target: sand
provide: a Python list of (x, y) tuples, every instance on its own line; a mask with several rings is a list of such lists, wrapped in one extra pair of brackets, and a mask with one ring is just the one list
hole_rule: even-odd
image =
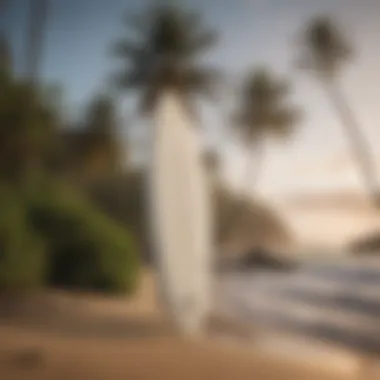
[(206, 380), (215, 379), (286, 380), (290, 379), (329, 380), (344, 379), (311, 367), (308, 363), (296, 365), (274, 357), (264, 357), (258, 353), (241, 347), (237, 344), (231, 345), (205, 338), (193, 341), (179, 338), (166, 323), (155, 301), (154, 282), (150, 273), (144, 276), (143, 285), (134, 299), (109, 299), (85, 295), (69, 295), (61, 293), (36, 296), (13, 311), (14, 315), (6, 320), (3, 314), (0, 324), (0, 379), (9, 380), (44, 380), (69, 379), (73, 380), (96, 379), (112, 380), (123, 379), (156, 379)]

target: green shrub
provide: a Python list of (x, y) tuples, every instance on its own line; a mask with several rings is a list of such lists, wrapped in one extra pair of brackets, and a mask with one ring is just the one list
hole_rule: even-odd
[(29, 196), (29, 214), (34, 227), (48, 241), (50, 252), (50, 285), (86, 290), (104, 291), (114, 293), (131, 292), (134, 288), (136, 283), (138, 266), (137, 255), (133, 240), (129, 233), (100, 212), (89, 202), (72, 189), (56, 184), (49, 184), (32, 192)]
[(0, 188), (0, 290), (28, 290), (39, 287), (44, 285), (46, 280), (46, 252), (43, 242), (30, 227), (28, 223), (25, 206), (21, 198), (13, 188), (2, 186)]

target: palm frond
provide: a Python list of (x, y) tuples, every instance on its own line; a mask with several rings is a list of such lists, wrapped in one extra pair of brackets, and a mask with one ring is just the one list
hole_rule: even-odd
[(153, 110), (158, 102), (160, 94), (158, 87), (154, 87), (150, 86), (152, 87), (147, 87), (143, 89), (141, 89), (142, 91), (142, 95), (140, 96), (139, 109), (140, 113), (144, 116), (151, 116), (151, 114)]
[(289, 134), (299, 117), (298, 112), (295, 108), (285, 103), (286, 98), (290, 92), (290, 84), (286, 81), (281, 79), (277, 79), (269, 70), (260, 68), (252, 72), (246, 77), (241, 91), (239, 107), (234, 115), (235, 128), (239, 130), (243, 138), (249, 142), (254, 141), (266, 135), (284, 136)]
[(321, 16), (312, 20), (304, 33), (302, 52), (299, 62), (302, 63), (302, 67), (309, 70), (313, 70), (326, 75), (333, 75), (341, 64), (351, 58), (353, 52), (348, 42), (344, 37), (334, 21), (330, 18), (326, 16)]
[(149, 84), (148, 80), (148, 76), (146, 75), (144, 70), (136, 70), (132, 71), (124, 70), (125, 71), (120, 71), (111, 75), (109, 79), (111, 87), (117, 89), (121, 91), (128, 90), (138, 90), (143, 88)]
[(221, 81), (221, 72), (211, 67), (199, 67), (192, 67), (187, 70), (185, 74), (186, 78), (186, 87), (184, 90), (188, 91), (189, 93), (202, 94), (209, 98), (214, 99), (217, 91), (217, 86)]
[(276, 137), (283, 138), (287, 138), (293, 131), (295, 126), (301, 118), (301, 113), (299, 109), (294, 107), (287, 106), (287, 107), (280, 108), (275, 112), (274, 112), (272, 116), (273, 120), (273, 126), (271, 129), (272, 134)]
[[(198, 94), (212, 94), (214, 85), (217, 77), (215, 70), (195, 64), (200, 54), (212, 47), (216, 40), (216, 34), (204, 28), (200, 15), (196, 12), (185, 11), (176, 6), (161, 5), (149, 8), (139, 16), (135, 16), (130, 20), (132, 29), (138, 29), (140, 40), (122, 39), (113, 46), (113, 54), (123, 59), (125, 65), (122, 71), (115, 78), (120, 88), (133, 89), (140, 89), (142, 92), (141, 109), (146, 111), (147, 107), (153, 107), (158, 98), (159, 94), (168, 89), (177, 91), (184, 99), (185, 103), (189, 102), (192, 96)], [(138, 24), (143, 18), (146, 22), (142, 30)]]

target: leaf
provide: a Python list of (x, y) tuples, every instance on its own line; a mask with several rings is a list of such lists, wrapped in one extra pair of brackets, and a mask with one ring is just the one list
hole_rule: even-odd
[(319, 16), (311, 21), (307, 26), (306, 30), (304, 33), (302, 45), (302, 54), (300, 60), (305, 68), (309, 70), (311, 69), (329, 75), (336, 73), (342, 63), (351, 58), (353, 52), (348, 42), (344, 37), (334, 21), (330, 17), (324, 16)]
[(276, 78), (267, 68), (258, 68), (249, 74), (245, 79), (242, 88), (238, 107), (233, 116), (235, 126), (240, 132), (242, 139), (252, 142), (266, 135), (283, 136), (288, 136), (299, 117), (298, 110), (288, 105), (285, 101), (291, 90), (290, 84), (285, 80)]
[[(175, 89), (189, 108), (193, 108), (189, 103), (193, 96), (202, 94), (210, 96), (214, 91), (217, 75), (214, 69), (200, 66), (196, 63), (200, 54), (211, 48), (216, 41), (216, 34), (204, 28), (200, 13), (187, 11), (173, 5), (161, 5), (147, 8), (144, 12), (129, 19), (131, 29), (138, 30), (138, 38), (134, 39), (130, 37), (119, 40), (113, 47), (112, 52), (118, 57), (123, 59), (125, 64), (122, 70), (112, 80), (117, 83), (120, 89), (127, 89), (140, 90), (141, 96), (140, 108), (145, 115), (149, 108), (154, 106), (160, 94), (168, 89)], [(143, 19), (144, 25), (139, 24)]]

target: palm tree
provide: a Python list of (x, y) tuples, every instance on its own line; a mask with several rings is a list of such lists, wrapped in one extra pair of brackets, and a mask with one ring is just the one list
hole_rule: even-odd
[(62, 149), (60, 153), (61, 163), (62, 167), (67, 175), (77, 180), (92, 181), (103, 180), (111, 177), (120, 171), (123, 163), (123, 156), (126, 156), (120, 141), (118, 134), (118, 118), (116, 106), (113, 97), (102, 94), (98, 94), (93, 97), (85, 108), (84, 120), (76, 125), (61, 131)]
[(27, 48), (27, 58), (26, 62), (27, 66), (27, 71), (30, 79), (34, 84), (38, 79), (42, 56), (42, 50), (45, 30), (46, 26), (48, 6), (49, 0), (30, 0), (30, 23), (27, 32), (27, 39), (28, 43)]
[(308, 26), (303, 36), (302, 53), (299, 67), (315, 73), (322, 84), (334, 107), (345, 129), (352, 148), (353, 153), (357, 161), (361, 168), (363, 179), (367, 186), (369, 193), (374, 199), (377, 204), (379, 200), (378, 188), (376, 177), (369, 146), (360, 128), (359, 124), (353, 111), (346, 100), (342, 91), (339, 85), (339, 76), (342, 66), (349, 61), (352, 56), (352, 50), (347, 41), (330, 18), (325, 16), (314, 19)]
[[(4, 29), (0, 29), (0, 74), (2, 75), (7, 73), (11, 68), (12, 64), (11, 48), (9, 40), (8, 40)], [(9, 4), (7, 0), (0, 0), (0, 16), (1, 16), (0, 20), (5, 19), (7, 11)]]
[[(290, 92), (290, 85), (284, 80), (279, 80), (268, 70), (264, 68), (259, 68), (250, 73), (244, 81), (237, 109), (233, 116), (233, 128), (236, 129), (248, 156), (246, 162), (246, 169), (244, 172), (242, 191), (247, 190), (249, 193), (253, 184), (252, 180), (258, 181), (259, 171), (264, 160), (264, 156), (265, 142), (268, 137), (281, 138), (287, 138), (292, 131), (300, 115), (297, 109), (290, 104), (286, 99)], [(237, 225), (238, 219), (246, 207), (246, 199), (242, 195), (240, 200), (232, 211), (230, 217), (226, 218), (226, 222), (221, 228), (220, 236), (223, 243), (228, 241), (230, 234), (233, 230), (233, 226)], [(252, 167), (256, 169), (252, 174)]]
[(205, 151), (203, 157), (205, 168), (206, 166), (206, 171), (210, 178), (213, 183), (215, 183), (219, 180), (221, 161), (220, 156), (218, 152), (215, 148), (210, 148), (206, 150)]
[(85, 123), (84, 134), (86, 148), (84, 153), (87, 161), (87, 169), (101, 175), (112, 174), (117, 170), (121, 164), (121, 146), (119, 146), (118, 133), (117, 128), (118, 124), (116, 108), (113, 99), (106, 95), (98, 95), (93, 98), (88, 107)]
[(54, 113), (50, 107), (45, 103), (38, 92), (33, 87), (16, 77), (11, 75), (7, 75), (4, 80), (0, 80), (0, 96), (2, 100), (0, 111), (0, 175), (4, 178), (11, 179), (23, 185), (30, 178), (31, 173), (33, 176), (37, 173), (31, 171), (30, 159), (32, 158), (39, 163), (38, 171), (45, 170), (48, 158), (52, 153), (55, 148), (55, 133), (57, 125), (57, 121)]
[(164, 93), (171, 92), (175, 94), (189, 115), (195, 116), (194, 109), (194, 97), (201, 94), (212, 95), (216, 77), (216, 72), (213, 68), (197, 63), (203, 53), (213, 47), (216, 41), (216, 34), (204, 28), (201, 17), (197, 12), (185, 11), (174, 5), (164, 4), (151, 7), (141, 13), (126, 19), (127, 25), (138, 35), (137, 39), (123, 38), (114, 46), (114, 52), (116, 56), (122, 59), (125, 65), (122, 71), (117, 74), (115, 82), (121, 89), (136, 90), (140, 91), (140, 110), (143, 115), (152, 116), (157, 107), (157, 102)]
[(10, 46), (4, 34), (0, 34), (0, 74), (3, 75), (9, 75), (12, 67), (12, 59)]
[[(286, 98), (290, 92), (290, 85), (284, 80), (277, 79), (270, 71), (264, 68), (259, 68), (254, 71), (245, 78), (237, 111), (233, 116), (234, 126), (237, 130), (241, 138), (244, 147), (248, 153), (246, 179), (251, 186), (252, 181), (252, 175), (254, 175), (254, 180), (257, 181), (263, 159), (266, 137), (284, 138), (288, 137), (292, 130), (299, 116), (298, 110), (289, 103)], [(255, 163), (255, 173), (252, 173), (253, 160)]]

